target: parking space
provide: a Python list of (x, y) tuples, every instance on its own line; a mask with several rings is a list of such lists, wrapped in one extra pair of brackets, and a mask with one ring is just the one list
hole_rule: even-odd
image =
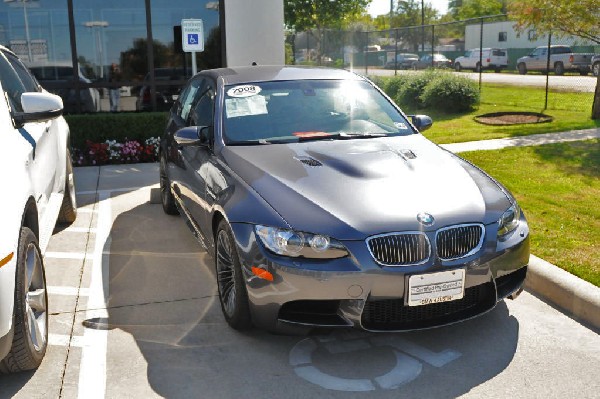
[(230, 329), (222, 317), (217, 297), (212, 258), (202, 250), (179, 217), (166, 216), (155, 201), (158, 176), (157, 164), (76, 169), (79, 206), (78, 222), (63, 230), (57, 229), (45, 253), (50, 305), (50, 346), (39, 371), (0, 377), (0, 398), (91, 398), (98, 397), (235, 398), (378, 397), (523, 397), (596, 397), (600, 386), (600, 336), (526, 292), (515, 301), (504, 302), (484, 316), (445, 328), (398, 334), (372, 334), (348, 330), (322, 331), (306, 336), (275, 335), (258, 330), (242, 333)]

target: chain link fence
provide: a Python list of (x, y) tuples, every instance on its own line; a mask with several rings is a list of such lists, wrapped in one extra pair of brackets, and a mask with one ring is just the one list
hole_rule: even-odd
[[(591, 110), (596, 80), (591, 71), (591, 60), (594, 54), (600, 54), (600, 46), (580, 38), (554, 35), (538, 35), (534, 29), (519, 33), (514, 28), (514, 22), (509, 20), (505, 14), (454, 22), (420, 26), (399, 27), (383, 31), (345, 31), (331, 30), (298, 32), (288, 37), (292, 55), (288, 63), (296, 64), (330, 66), (349, 69), (368, 76), (392, 76), (422, 70), (433, 67), (450, 69), (476, 80), (480, 87), (482, 103), (494, 104), (499, 106), (528, 107), (533, 111), (552, 109)], [(527, 88), (521, 92), (527, 96), (527, 101), (523, 101), (523, 96), (514, 96), (503, 94), (501, 88), (509, 86)], [(566, 101), (556, 93), (571, 93)]]

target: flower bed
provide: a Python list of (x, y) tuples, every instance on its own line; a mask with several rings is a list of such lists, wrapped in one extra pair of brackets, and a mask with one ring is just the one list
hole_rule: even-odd
[(115, 140), (108, 140), (98, 143), (87, 140), (83, 149), (77, 148), (72, 148), (72, 157), (74, 166), (97, 166), (109, 164), (118, 164), (137, 163), (158, 162), (159, 143), (160, 139), (155, 137), (147, 138), (142, 144), (137, 140), (133, 140), (125, 139), (122, 143)]

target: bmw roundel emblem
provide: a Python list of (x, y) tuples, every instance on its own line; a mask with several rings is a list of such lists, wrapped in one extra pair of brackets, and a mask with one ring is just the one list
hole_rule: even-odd
[(417, 220), (424, 226), (432, 226), (435, 222), (434, 218), (431, 214), (422, 212), (417, 215)]

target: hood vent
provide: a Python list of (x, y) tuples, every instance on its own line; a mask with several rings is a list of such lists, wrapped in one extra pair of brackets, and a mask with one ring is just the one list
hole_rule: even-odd
[(396, 153), (406, 160), (411, 160), (416, 158), (416, 156), (413, 151), (406, 149), (401, 149)]
[(319, 161), (313, 158), (309, 157), (298, 157), (294, 158), (296, 159), (308, 166), (314, 167), (318, 167), (322, 166), (322, 163)]

